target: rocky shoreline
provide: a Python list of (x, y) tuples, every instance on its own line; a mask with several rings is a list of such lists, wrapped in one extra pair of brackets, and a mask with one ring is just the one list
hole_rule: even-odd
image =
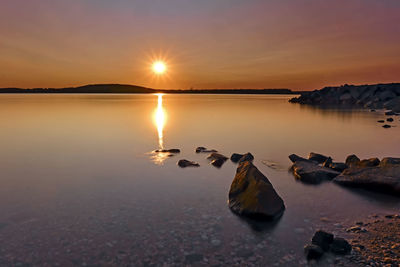
[(354, 107), (374, 109), (384, 109), (391, 110), (393, 114), (400, 113), (400, 83), (393, 83), (391, 84), (361, 85), (357, 86), (353, 85), (345, 85), (338, 87), (326, 87), (322, 89), (308, 92), (304, 92), (298, 97), (290, 99), (289, 102), (294, 103), (322, 106), (337, 106)]

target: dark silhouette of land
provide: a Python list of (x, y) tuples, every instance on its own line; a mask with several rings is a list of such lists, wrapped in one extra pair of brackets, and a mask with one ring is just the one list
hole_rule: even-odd
[(153, 89), (134, 85), (112, 84), (95, 84), (93, 85), (88, 85), (76, 87), (58, 88), (34, 88), (30, 89), (16, 88), (0, 88), (0, 93), (18, 93), (29, 94), (44, 93), (51, 94), (55, 93), (70, 94), (92, 94), (90, 93), (99, 94), (124, 94), (147, 93), (159, 93), (182, 94), (298, 94), (301, 92), (296, 92), (289, 89), (201, 89), (177, 90)]

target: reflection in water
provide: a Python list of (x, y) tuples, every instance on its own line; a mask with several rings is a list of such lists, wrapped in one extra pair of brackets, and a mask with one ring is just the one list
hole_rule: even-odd
[[(163, 133), (166, 120), (166, 113), (163, 107), (163, 94), (159, 93), (161, 94), (156, 94), (158, 97), (158, 102), (157, 107), (154, 113), (154, 122), (156, 126), (158, 134), (158, 149), (160, 150), (164, 149), (164, 142), (163, 137), (164, 139)], [(169, 153), (155, 153), (155, 154), (152, 158), (155, 163), (159, 165), (162, 165), (165, 160), (172, 155)]]
[(162, 105), (163, 103), (163, 94), (157, 94), (158, 96), (158, 103), (156, 111), (155, 110), (154, 120), (157, 128), (158, 134), (159, 149), (164, 149), (163, 140), (163, 133), (165, 122), (166, 117), (165, 112)]

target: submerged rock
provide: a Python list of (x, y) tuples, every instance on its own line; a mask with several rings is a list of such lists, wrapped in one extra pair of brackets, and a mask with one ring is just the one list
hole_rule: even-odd
[(391, 128), (391, 126), (386, 124), (381, 127), (385, 128)]
[(197, 147), (195, 150), (196, 153), (208, 153), (217, 152), (217, 150), (212, 149), (208, 149), (204, 147)]
[(277, 193), (268, 179), (249, 161), (243, 161), (238, 166), (235, 177), (231, 185), (229, 193), (229, 207), (236, 214), (250, 217), (258, 219), (273, 219), (281, 216), (285, 208), (284, 203), (280, 196)]
[(376, 122), (380, 123), (384, 123), (386, 121), (384, 120), (379, 120)]
[(189, 167), (198, 167), (201, 166), (197, 163), (193, 161), (185, 160), (187, 159), (183, 159), (178, 161), (177, 165), (182, 168)]
[(361, 187), (376, 191), (380, 191), (388, 193), (393, 193), (400, 196), (400, 158), (385, 158), (377, 165), (372, 166), (360, 165), (355, 165), (350, 168), (343, 171), (343, 173), (338, 176), (334, 179), (334, 182), (346, 186)]
[(316, 184), (320, 183), (325, 180), (332, 180), (332, 179), (340, 174), (340, 172), (321, 166), (313, 162), (301, 161), (297, 161), (293, 164), (292, 169), (293, 173), (295, 177), (303, 182), (307, 183)]

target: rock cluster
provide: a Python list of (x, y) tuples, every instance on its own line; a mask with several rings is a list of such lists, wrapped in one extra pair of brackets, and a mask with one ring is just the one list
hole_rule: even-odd
[(372, 158), (367, 160), (359, 160), (352, 163), (349, 168), (345, 170), (339, 175), (333, 181), (341, 185), (366, 188), (376, 191), (394, 194), (400, 196), (400, 158), (393, 158), (387, 157), (380, 161), (376, 158)]
[(293, 163), (291, 169), (295, 177), (301, 181), (305, 183), (318, 184), (322, 182), (327, 180), (331, 180), (340, 174), (340, 170), (339, 172), (338, 169), (344, 169), (348, 166), (344, 163), (337, 163), (333, 162), (331, 158), (318, 153), (310, 152), (308, 159), (306, 159), (294, 154), (290, 155), (289, 158)]
[(351, 106), (356, 106), (374, 109), (379, 109), (384, 108), (392, 110), (393, 115), (400, 112), (400, 83), (393, 83), (391, 84), (361, 85), (362, 86), (346, 85), (348, 84), (338, 87), (326, 87), (320, 90), (302, 93), (299, 97), (290, 99), (290, 103), (295, 103), (326, 106), (336, 106), (340, 105)]
[(329, 251), (335, 254), (344, 255), (351, 253), (352, 247), (345, 239), (338, 237), (334, 237), (334, 235), (321, 230), (318, 230), (314, 235), (312, 239), (312, 243), (305, 246), (304, 249), (307, 259), (311, 260), (312, 259), (319, 259), (324, 253)]
[(349, 155), (346, 159), (345, 163), (341, 162), (333, 162), (331, 157), (326, 156), (312, 152), (307, 159), (294, 154), (290, 155), (289, 158), (293, 163), (291, 169), (296, 179), (306, 183), (318, 184), (324, 181), (331, 180), (340, 185), (365, 188), (386, 193), (394, 194), (400, 196), (400, 158), (387, 157), (380, 160), (377, 158), (373, 158), (360, 160), (356, 155)]

